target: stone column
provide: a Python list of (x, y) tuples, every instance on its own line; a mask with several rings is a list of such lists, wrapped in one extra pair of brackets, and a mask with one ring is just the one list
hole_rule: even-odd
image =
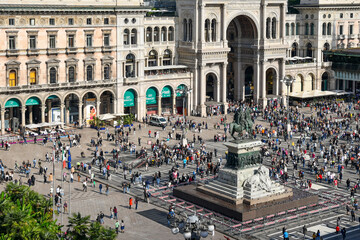
[(172, 104), (173, 108), (172, 109), (172, 113), (175, 114), (176, 110), (176, 92), (174, 92), (172, 96)]
[(260, 82), (259, 66), (259, 62), (257, 59), (254, 63), (254, 77), (253, 75), (254, 82), (254, 86), (253, 99), (255, 103), (259, 103), (258, 102), (260, 95), (260, 87), (261, 89)]
[(48, 100), (47, 102), (48, 116), (48, 122), (51, 123), (52, 121), (52, 117), (51, 104), (51, 100)]
[(83, 123), (83, 118), (82, 114), (83, 110), (82, 107), (83, 109), (83, 104), (80, 100), (79, 102), (78, 109), (79, 126), (81, 127)]
[(245, 99), (245, 73), (246, 65), (241, 65), (240, 69), (239, 67), (240, 72), (239, 76), (240, 92), (240, 99), (238, 100), (244, 101)]
[(41, 123), (45, 123), (45, 112), (46, 106), (47, 105), (43, 104), (41, 106)]
[(204, 12), (205, 4), (203, 3), (201, 3), (199, 4), (200, 8), (200, 25), (197, 26), (200, 26), (200, 36), (201, 42), (202, 44), (205, 40), (205, 23)]
[(96, 104), (96, 117), (99, 117), (100, 115), (100, 106), (101, 102), (99, 101), (97, 101)]
[(26, 124), (25, 114), (26, 110), (26, 106), (22, 106), (21, 109), (22, 119), (21, 117), (22, 126), (25, 126)]
[(261, 84), (260, 83), (261, 89), (261, 96), (263, 107), (265, 107), (267, 102), (267, 98), (266, 85), (266, 76), (264, 64), (264, 60), (260, 60), (260, 68), (259, 70), (260, 74), (260, 78)]
[(66, 100), (65, 105), (65, 118), (66, 124), (69, 124), (70, 122), (70, 114), (69, 107), (70, 109), (70, 104), (69, 100)]
[(29, 112), (29, 124), (32, 124), (33, 122), (33, 106), (28, 106), (29, 110), (28, 108)]
[[(280, 7), (280, 23), (279, 21), (280, 27), (280, 38), (282, 38), (282, 41), (285, 36), (285, 8), (284, 4), (281, 4)], [(290, 28), (289, 31), (290, 33)]]
[(5, 108), (1, 108), (1, 118), (0, 116), (1, 124), (1, 134), (4, 135), (5, 133)]
[(200, 85), (197, 87), (200, 88), (200, 95), (199, 99), (200, 99), (199, 105), (200, 111), (201, 116), (206, 117), (206, 108), (205, 104), (206, 98), (206, 76), (204, 76), (204, 71), (205, 65), (201, 65), (200, 68)]
[(222, 41), (226, 42), (227, 41), (226, 36), (226, 29), (227, 31), (226, 26), (226, 4), (223, 4), (221, 8), (221, 31)]
[[(199, 79), (199, 69), (194, 68), (196, 69), (192, 70), (194, 71), (193, 78), (193, 87), (192, 85), (193, 93), (193, 97), (192, 95), (193, 101), (193, 109), (195, 109), (196, 111), (198, 104), (198, 93), (199, 83), (198, 85)], [(199, 66), (197, 64), (197, 60), (195, 60), (195, 66)]]
[(159, 117), (162, 113), (161, 103), (162, 99), (162, 98), (161, 95), (157, 96), (157, 100), (158, 112)]
[(62, 127), (64, 124), (64, 114), (65, 104), (63, 103), (61, 103), (60, 110), (60, 120), (62, 123)]
[(228, 108), (227, 99), (227, 62), (224, 62), (222, 68), (222, 79), (221, 96), (221, 102), (223, 102), (224, 106), (224, 113), (227, 113), (227, 106)]

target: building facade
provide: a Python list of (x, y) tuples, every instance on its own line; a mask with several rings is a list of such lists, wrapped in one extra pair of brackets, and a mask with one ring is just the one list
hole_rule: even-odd
[(214, 107), (221, 106), (226, 111), (227, 99), (250, 100), (265, 106), (272, 99), (282, 100), (287, 90), (281, 81), (286, 75), (297, 79), (290, 90), (292, 95), (318, 90), (334, 90), (338, 89), (331, 66), (323, 51), (356, 47), (360, 46), (359, 0), (355, 0), (350, 6), (346, 1), (318, 0), (302, 0), (297, 8), (299, 14), (288, 14), (287, 0), (222, 1), (204, 0), (182, 0), (176, 2), (176, 12), (154, 11), (144, 6), (143, 0), (78, 0), (62, 0), (60, 4), (53, 1), (31, 0), (14, 1), (2, 0), (0, 11), (0, 105), (2, 134), (7, 129), (15, 130), (21, 125), (59, 121), (67, 124), (77, 122), (81, 125), (88, 120), (105, 113), (133, 113), (140, 120), (148, 114), (192, 113), (204, 116)]

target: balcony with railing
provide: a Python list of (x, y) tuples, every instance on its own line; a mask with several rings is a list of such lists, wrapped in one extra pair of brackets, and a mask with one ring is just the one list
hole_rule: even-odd
[(0, 87), (0, 93), (11, 93), (26, 92), (47, 91), (66, 89), (84, 88), (101, 87), (105, 87), (114, 85), (116, 81), (116, 79), (111, 79), (107, 80), (87, 81), (65, 82), (49, 84), (22, 85), (13, 87)]
[(27, 49), (27, 55), (30, 56), (38, 56), (39, 54), (39, 49), (33, 48), (29, 49)]
[(78, 48), (74, 47), (69, 47), (71, 48), (66, 48), (66, 54), (69, 54), (67, 55), (72, 54), (77, 54), (78, 50)]
[(17, 49), (7, 49), (6, 52), (6, 56), (9, 57), (17, 57), (19, 54), (19, 50)]
[(296, 57), (292, 57), (286, 58), (285, 65), (286, 63), (286, 68), (289, 69), (302, 68), (315, 67), (316, 65), (316, 61), (314, 58), (310, 57), (302, 57), (294, 56)]
[(181, 65), (168, 65), (170, 66), (166, 66), (146, 67), (144, 70), (144, 79), (147, 80), (169, 80), (174, 79), (174, 80), (182, 78), (189, 78), (190, 76), (190, 72), (187, 66)]

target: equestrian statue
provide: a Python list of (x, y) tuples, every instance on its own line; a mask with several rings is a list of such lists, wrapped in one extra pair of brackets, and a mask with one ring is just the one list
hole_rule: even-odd
[(236, 140), (238, 139), (234, 136), (235, 132), (238, 132), (242, 137), (244, 131), (248, 133), (250, 133), (252, 129), (253, 123), (252, 117), (251, 116), (251, 112), (250, 108), (248, 108), (244, 109), (243, 107), (239, 107), (236, 111), (234, 117), (234, 119), (232, 123), (230, 123), (230, 126), (229, 131), (232, 137)]

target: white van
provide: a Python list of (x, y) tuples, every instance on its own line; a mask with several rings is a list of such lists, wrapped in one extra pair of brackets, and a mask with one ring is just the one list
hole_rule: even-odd
[(150, 119), (150, 125), (159, 126), (166, 126), (167, 124), (167, 122), (165, 118), (164, 117), (156, 116), (151, 116)]

